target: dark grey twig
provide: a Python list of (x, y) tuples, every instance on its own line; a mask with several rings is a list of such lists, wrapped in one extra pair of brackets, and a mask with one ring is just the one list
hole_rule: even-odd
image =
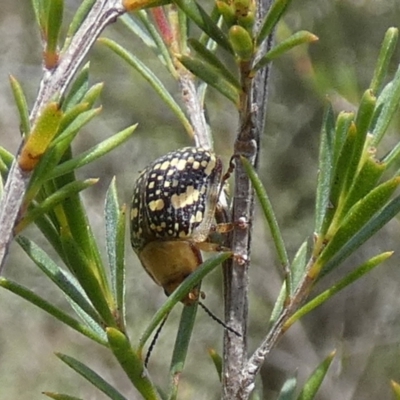
[[(240, 338), (225, 331), (224, 342), (223, 399), (248, 399), (251, 391), (242, 391), (242, 374), (247, 362), (247, 331), (248, 309), (248, 269), (251, 251), (251, 236), (253, 216), (254, 196), (250, 181), (240, 162), (237, 162), (235, 172), (235, 185), (234, 200), (232, 212), (232, 221), (244, 220), (248, 222), (245, 227), (236, 227), (232, 233), (231, 242), (232, 251), (242, 258), (235, 258), (225, 266), (225, 319), (233, 329), (242, 334)], [(241, 69), (241, 78), (244, 94), (241, 104), (238, 135), (234, 147), (235, 154), (245, 156), (256, 168), (258, 163), (260, 144), (260, 137), (264, 132), (267, 102), (268, 68), (259, 71), (254, 78), (250, 79), (248, 73), (252, 65), (242, 64)], [(257, 25), (261, 22), (270, 6), (270, 0), (259, 0), (258, 5)], [(270, 46), (270, 40), (263, 45), (257, 57), (263, 55)], [(254, 384), (255, 374), (252, 381), (246, 381), (250, 390)]]

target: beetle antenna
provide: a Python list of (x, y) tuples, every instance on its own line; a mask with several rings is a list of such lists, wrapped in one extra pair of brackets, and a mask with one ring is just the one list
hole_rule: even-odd
[(167, 319), (169, 314), (167, 314), (162, 321), (159, 326), (151, 342), (147, 351), (146, 357), (144, 362), (144, 366), (147, 368), (148, 363), (152, 352), (154, 348), (162, 329), (163, 329), (165, 323)]
[(221, 325), (227, 330), (239, 337), (241, 337), (241, 334), (237, 332), (237, 331), (230, 327), (215, 315), (200, 301), (198, 303), (209, 316), (215, 321)]

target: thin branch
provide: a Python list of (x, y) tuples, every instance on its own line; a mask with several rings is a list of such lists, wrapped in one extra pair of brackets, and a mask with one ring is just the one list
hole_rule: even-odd
[[(236, 163), (234, 200), (232, 214), (232, 221), (243, 219), (248, 222), (247, 227), (236, 227), (232, 233), (231, 250), (245, 261), (245, 266), (240, 262), (240, 258), (234, 258), (232, 262), (224, 268), (225, 282), (225, 316), (227, 324), (243, 336), (239, 337), (225, 331), (224, 344), (223, 399), (248, 399), (250, 392), (242, 392), (242, 372), (247, 362), (247, 350), (248, 288), (248, 268), (250, 260), (251, 234), (253, 217), (254, 195), (250, 181), (240, 162)], [(235, 154), (244, 156), (256, 167), (258, 162), (260, 143), (260, 137), (264, 132), (267, 101), (268, 68), (265, 68), (257, 73), (253, 80), (249, 78), (249, 71), (252, 66), (248, 63), (241, 63), (241, 80), (244, 94), (241, 101), (239, 125), (240, 129), (234, 147)], [(261, 22), (270, 6), (271, 1), (260, 1), (257, 6), (257, 25)], [(271, 47), (271, 39), (262, 46), (256, 59), (262, 56)], [(245, 382), (250, 387), (254, 386), (254, 380)]]
[[(121, 0), (98, 0), (94, 5), (83, 23), (72, 39), (68, 48), (60, 57), (59, 64), (51, 70), (45, 69), (40, 85), (38, 95), (30, 116), (30, 121), (34, 124), (45, 105), (55, 96), (60, 97), (65, 93), (66, 89), (73, 78), (82, 61), (101, 32), (120, 15), (125, 12)], [(25, 193), (31, 177), (32, 171), (22, 171), (18, 163), (18, 152), (9, 174), (0, 203), (0, 274), (4, 265), (10, 244), (13, 238), (13, 229), (18, 217)]]
[(194, 81), (194, 77), (187, 71), (185, 71), (180, 74), (179, 80), (181, 87), (183, 100), (185, 104), (189, 118), (194, 130), (194, 137), (196, 146), (208, 149), (212, 149), (213, 145), (211, 137), (211, 133), (205, 117), (204, 110), (200, 101), (198, 93)]

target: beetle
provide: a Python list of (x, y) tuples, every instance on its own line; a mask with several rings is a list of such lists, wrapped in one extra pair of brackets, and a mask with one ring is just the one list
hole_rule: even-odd
[[(170, 295), (202, 262), (201, 250), (210, 251), (209, 235), (212, 229), (220, 192), (223, 183), (222, 160), (211, 150), (199, 147), (184, 147), (162, 156), (154, 161), (141, 172), (134, 186), (130, 212), (131, 244), (143, 267), (155, 282), (164, 288), (166, 295)], [(194, 287), (182, 301), (186, 305), (191, 305), (199, 299), (200, 294), (198, 289)]]

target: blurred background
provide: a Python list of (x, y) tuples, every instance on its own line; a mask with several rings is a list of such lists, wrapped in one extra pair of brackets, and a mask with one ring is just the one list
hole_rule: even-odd
[[(325, 100), (330, 98), (336, 111), (355, 109), (372, 76), (382, 39), (389, 26), (400, 27), (400, 2), (396, 0), (305, 0), (293, 2), (277, 32), (277, 38), (286, 37), (288, 31), (308, 30), (319, 36), (319, 41), (308, 48), (300, 48), (274, 62), (270, 77), (267, 124), (262, 144), (260, 172), (268, 191), (292, 258), (302, 241), (312, 236), (319, 136)], [(397, 251), (390, 260), (297, 323), (283, 338), (263, 368), (259, 383), (266, 399), (275, 399), (285, 379), (296, 374), (301, 383), (332, 350), (337, 349), (336, 358), (319, 392), (318, 399), (391, 399), (390, 379), (400, 382), (400, 295), (399, 223), (396, 219), (374, 237), (338, 271), (331, 273), (316, 289), (321, 290), (368, 257), (387, 250)], [(116, 176), (121, 202), (129, 203), (132, 187), (139, 170), (155, 158), (173, 149), (192, 144), (174, 116), (142, 78), (134, 73), (106, 48), (96, 43), (90, 54), (92, 82), (106, 82), (102, 96), (103, 113), (79, 134), (74, 151), (83, 151), (132, 123), (140, 123), (132, 140), (100, 161), (79, 171), (81, 177), (100, 177), (100, 183), (84, 192), (84, 199), (90, 211), (90, 218), (100, 242), (104, 240), (103, 202), (111, 177)], [(53, 355), (56, 351), (71, 355), (88, 364), (131, 399), (139, 398), (110, 355), (100, 346), (92, 343), (13, 294), (0, 289), (0, 399), (41, 399), (43, 391), (65, 392), (85, 399), (101, 399), (106, 398)], [(30, 105), (34, 102), (41, 75), (41, 46), (30, 3), (2, 0), (0, 18), (0, 145), (15, 153), (20, 140), (18, 118), (8, 81), (8, 74), (16, 76), (23, 86)], [(249, 352), (253, 350), (264, 335), (271, 310), (281, 284), (281, 277), (269, 234), (261, 219), (256, 217), (250, 279)], [(207, 351), (208, 347), (222, 350), (222, 329), (199, 310), (180, 391), (180, 399), (219, 399), (219, 383)], [(154, 284), (143, 270), (127, 243), (127, 280), (128, 330), (134, 341), (165, 298), (162, 290)], [(14, 243), (5, 272), (6, 276), (26, 286), (60, 306), (69, 309), (63, 297)], [(234, 108), (211, 89), (208, 96), (208, 114), (214, 134), (216, 151), (228, 162), (237, 128)], [(170, 316), (152, 355), (149, 367), (158, 384), (165, 387), (170, 358), (180, 313), (180, 304)], [(153, 70), (160, 75), (168, 88), (179, 98), (178, 87), (153, 55), (118, 22), (106, 30), (104, 35), (115, 39), (144, 59)], [(223, 316), (221, 272), (216, 270), (203, 284), (207, 306), (219, 316)], [(400, 139), (400, 117), (398, 113), (389, 135), (378, 151), (380, 157)], [(51, 253), (48, 245), (33, 227), (24, 232)], [(66, 0), (66, 26), (79, 2)], [(392, 76), (400, 61), (400, 45), (389, 70)]]

